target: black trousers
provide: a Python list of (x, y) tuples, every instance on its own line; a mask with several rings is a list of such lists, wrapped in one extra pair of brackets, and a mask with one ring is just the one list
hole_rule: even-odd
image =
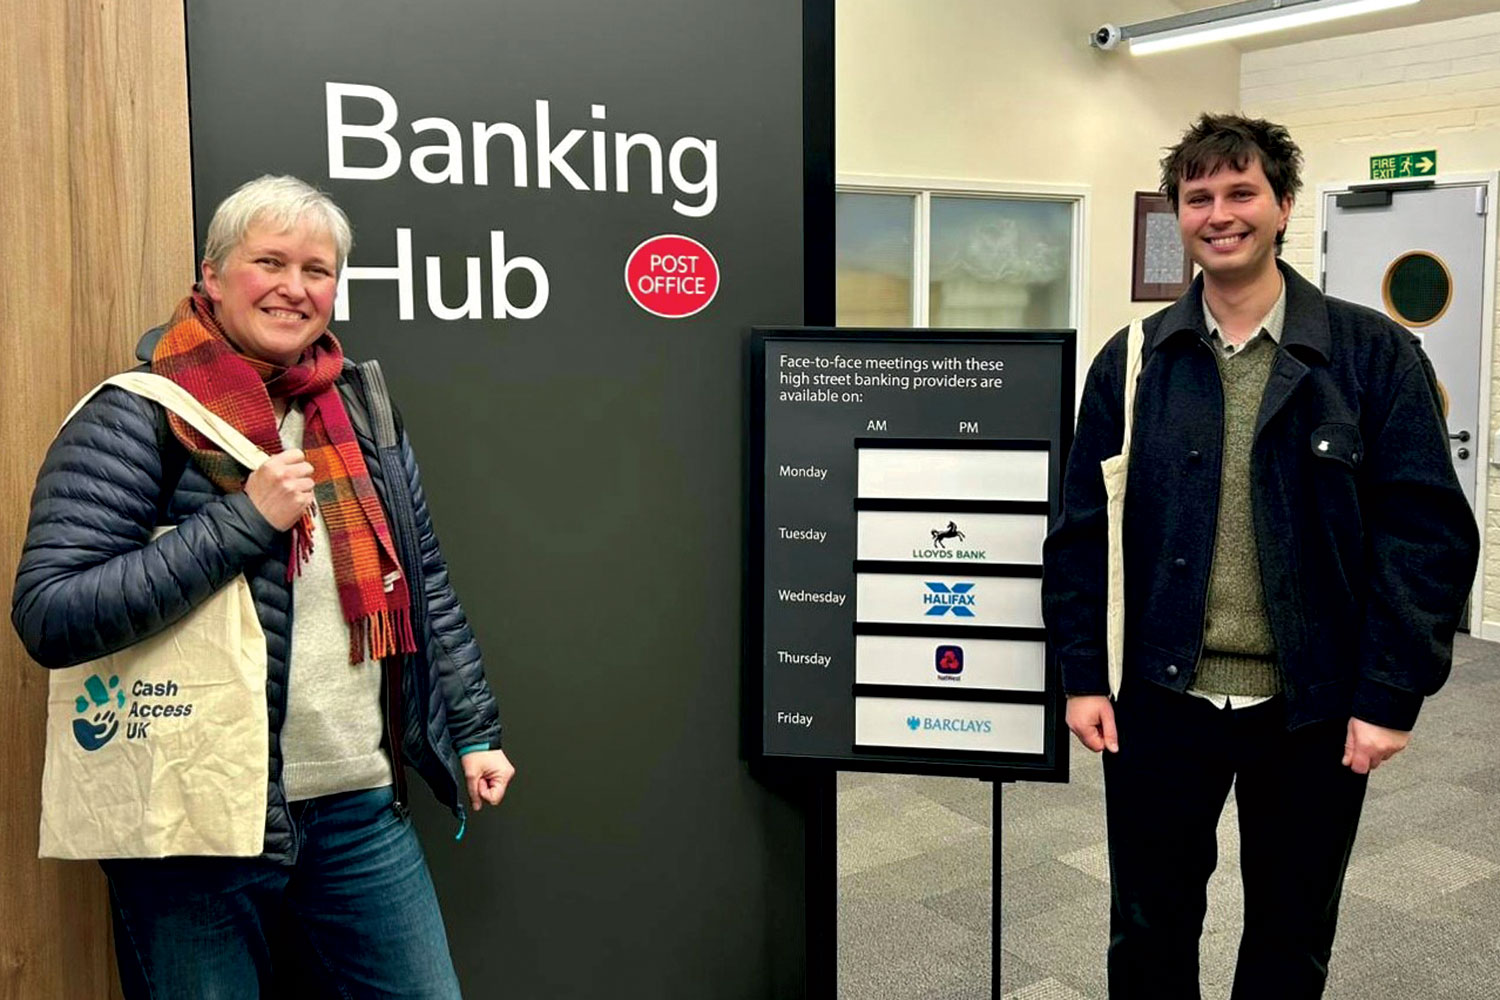
[(1301, 1000), (1323, 995), (1345, 871), (1352, 850), (1367, 781), (1340, 764), (1348, 720), (1332, 720), (1286, 732), (1281, 697), (1244, 710), (1218, 709), (1211, 702), (1136, 679), (1125, 684), (1116, 711), (1120, 750), (1103, 754), (1112, 898), (1108, 975), (1110, 1000), (1199, 1000), (1198, 949), (1206, 907), (1206, 885), (1217, 863), (1216, 827), (1228, 793), (1233, 786), (1238, 809), (1245, 908), (1232, 1000)]

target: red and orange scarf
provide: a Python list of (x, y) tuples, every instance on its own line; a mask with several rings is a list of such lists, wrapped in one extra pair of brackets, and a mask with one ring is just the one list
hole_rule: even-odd
[[(239, 354), (226, 338), (208, 299), (196, 290), (178, 306), (152, 356), (153, 371), (174, 381), (270, 455), (283, 451), (271, 397), (302, 401), (306, 424), (303, 449), (314, 470), (314, 496), (330, 534), (334, 571), (342, 610), (350, 628), (350, 663), (416, 651), (409, 613), (409, 593), (379, 500), (335, 383), (344, 363), (341, 345), (326, 329), (293, 366), (285, 368)], [(248, 474), (233, 459), (175, 414), (169, 414), (171, 429), (209, 479), (226, 492), (242, 491)], [(313, 550), (311, 510), (293, 528), (287, 580), (291, 580)]]

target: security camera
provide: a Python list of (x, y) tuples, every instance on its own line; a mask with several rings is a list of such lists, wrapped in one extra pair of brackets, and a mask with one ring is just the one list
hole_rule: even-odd
[(1092, 46), (1105, 51), (1111, 50), (1117, 47), (1124, 35), (1117, 25), (1107, 23), (1102, 25), (1090, 35), (1090, 42)]

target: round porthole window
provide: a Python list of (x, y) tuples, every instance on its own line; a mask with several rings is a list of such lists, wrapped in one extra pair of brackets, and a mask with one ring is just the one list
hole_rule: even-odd
[(1453, 292), (1453, 280), (1447, 266), (1440, 258), (1426, 251), (1412, 251), (1399, 257), (1389, 265), (1383, 280), (1382, 289), (1386, 311), (1396, 320), (1410, 327), (1429, 326), (1441, 318), (1451, 304)]

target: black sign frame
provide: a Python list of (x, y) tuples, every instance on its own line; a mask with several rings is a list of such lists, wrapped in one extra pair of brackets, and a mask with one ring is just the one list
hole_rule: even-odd
[[(959, 701), (1042, 703), (1044, 707), (1043, 753), (1035, 754), (903, 748), (880, 749), (851, 747), (847, 754), (801, 754), (767, 750), (765, 743), (767, 646), (765, 628), (767, 540), (767, 345), (785, 342), (806, 345), (817, 343), (898, 345), (902, 342), (949, 346), (1006, 344), (1051, 345), (1059, 350), (1058, 421), (1050, 444), (1048, 524), (1053, 524), (1060, 511), (1062, 474), (1072, 442), (1075, 400), (1077, 331), (1071, 330), (994, 330), (910, 328), (836, 328), (832, 327), (760, 327), (750, 330), (747, 347), (749, 393), (746, 412), (746, 516), (742, 743), (746, 757), (775, 767), (814, 771), (843, 770), (966, 777), (999, 782), (1015, 780), (1067, 782), (1070, 744), (1064, 718), (1065, 703), (1057, 661), (1049, 643), (1045, 649), (1044, 692), (976, 691), (959, 693), (943, 689), (905, 687), (889, 690), (884, 686), (851, 683), (849, 697), (892, 694), (915, 699), (940, 698)], [(950, 449), (1001, 445), (1033, 447), (1040, 442), (998, 438), (927, 437), (920, 439), (850, 436), (854, 447), (942, 446)], [(1040, 575), (1040, 566), (1033, 572), (997, 567), (975, 575)], [(855, 633), (879, 634), (881, 627), (854, 623)], [(880, 568), (854, 560), (850, 570)], [(933, 568), (925, 564), (913, 563), (903, 568)], [(897, 631), (911, 634), (916, 627), (907, 625)], [(990, 626), (997, 633), (1016, 630)]]

